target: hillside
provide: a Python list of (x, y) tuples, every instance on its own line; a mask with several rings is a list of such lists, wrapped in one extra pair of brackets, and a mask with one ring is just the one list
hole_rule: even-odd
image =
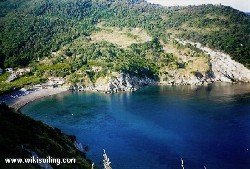
[[(57, 51), (60, 47), (71, 43), (76, 39), (82, 36), (87, 37), (93, 32), (97, 31), (96, 23), (104, 21), (106, 25), (120, 27), (142, 28), (148, 32), (151, 36), (158, 36), (166, 41), (171, 37), (176, 36), (186, 38), (190, 40), (197, 41), (217, 49), (223, 50), (228, 53), (233, 55), (235, 59), (247, 64), (249, 64), (249, 18), (244, 14), (229, 7), (208, 5), (198, 6), (167, 8), (148, 4), (144, 2), (133, 1), (129, 2), (121, 0), (111, 1), (98, 1), (82, 0), (74, 1), (70, 0), (58, 1), (53, 1), (49, 0), (45, 1), (26, 1), (6, 0), (0, 2), (1, 15), (1, 58), (6, 58), (5, 65), (10, 66), (28, 64), (33, 59), (48, 55), (53, 51)], [(239, 47), (243, 44), (243, 49)]]
[(196, 71), (202, 74), (210, 71), (209, 56), (194, 46), (183, 46), (175, 42), (176, 38), (201, 44), (214, 50), (218, 50), (230, 55), (233, 60), (241, 63), (246, 67), (250, 68), (250, 16), (229, 7), (218, 5), (208, 5), (181, 7), (165, 7), (150, 4), (142, 0), (58, 0), (48, 0), (44, 1), (30, 0), (19, 1), (15, 0), (0, 1), (0, 67), (19, 67), (30, 66), (33, 70), (26, 80), (16, 84), (8, 83), (2, 83), (3, 91), (10, 91), (16, 86), (22, 86), (40, 82), (52, 75), (63, 77), (72, 85), (93, 86), (98, 78), (113, 77), (112, 72), (121, 72), (138, 77), (147, 77), (157, 81), (171, 79), (168, 74), (179, 74), (179, 76), (186, 76), (191, 80)]
[(5, 161), (6, 158), (29, 158), (33, 155), (40, 158), (47, 158), (49, 155), (53, 158), (65, 158), (76, 159), (76, 163), (72, 164), (49, 164), (54, 168), (72, 168), (90, 169), (91, 167), (90, 161), (86, 159), (84, 154), (75, 148), (74, 144), (75, 138), (74, 136), (69, 136), (64, 134), (58, 129), (54, 129), (42, 123), (43, 122), (36, 121), (20, 113), (14, 111), (5, 105), (0, 104), (0, 117), (1, 121), (0, 126), (0, 150), (1, 148), (0, 157), (0, 164), (1, 168), (10, 169), (8, 168), (15, 169), (40, 168), (38, 164), (6, 164)]

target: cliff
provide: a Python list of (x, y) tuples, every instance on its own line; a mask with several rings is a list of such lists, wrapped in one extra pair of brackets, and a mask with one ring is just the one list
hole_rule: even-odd
[(198, 78), (196, 79), (209, 81), (211, 82), (215, 81), (228, 82), (250, 82), (250, 70), (243, 65), (232, 59), (231, 56), (222, 52), (213, 50), (207, 47), (202, 46), (200, 43), (195, 43), (178, 39), (176, 40), (178, 41), (184, 45), (190, 44), (203, 51), (208, 55), (209, 61), (209, 65), (210, 69), (209, 70), (210, 74), (208, 76), (208, 74), (200, 76), (201, 78), (196, 77)]
[(82, 91), (94, 91), (106, 93), (115, 93), (120, 92), (131, 91), (129, 92), (135, 91), (141, 87), (158, 83), (153, 79), (146, 77), (148, 76), (141, 77), (133, 76), (127, 73), (117, 72), (111, 72), (113, 73), (107, 75), (104, 77), (100, 77), (93, 83), (87, 83), (83, 84), (79, 83), (75, 85), (70, 87), (71, 90)]
[(154, 80), (147, 77), (140, 77), (132, 76), (128, 74), (113, 72), (112, 76), (107, 76), (104, 78), (99, 78), (95, 84), (94, 90), (102, 92), (109, 93), (125, 91), (134, 91), (138, 89), (143, 86), (156, 83)]

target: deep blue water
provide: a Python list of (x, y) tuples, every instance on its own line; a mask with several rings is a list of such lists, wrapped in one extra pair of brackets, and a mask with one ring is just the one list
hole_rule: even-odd
[(46, 98), (27, 105), (21, 111), (35, 119), (40, 120), (52, 126), (60, 128), (64, 132), (75, 135), (81, 143), (88, 146), (89, 150), (86, 155), (101, 167), (102, 161), (102, 150), (105, 149), (112, 163), (113, 169), (181, 169), (181, 158), (184, 158), (185, 169), (204, 169), (204, 165), (208, 169), (250, 169), (250, 84), (218, 84), (205, 87), (198, 87), (184, 86), (180, 87), (166, 86), (151, 86), (132, 93), (109, 94), (78, 92), (69, 92)]

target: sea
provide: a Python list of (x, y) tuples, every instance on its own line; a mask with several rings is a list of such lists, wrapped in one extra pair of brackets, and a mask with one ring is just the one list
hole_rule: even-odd
[(122, 93), (108, 94), (89, 92), (68, 92), (45, 98), (33, 102), (20, 109), (23, 113), (37, 120), (39, 120), (53, 127), (59, 128), (65, 133), (76, 136), (78, 141), (85, 147), (87, 157), (93, 161), (97, 167), (102, 168), (103, 152), (104, 148), (110, 160), (113, 169), (182, 169), (182, 163), (181, 159), (183, 159), (185, 169), (250, 169), (250, 84), (215, 83), (207, 86), (151, 86), (145, 87), (135, 92), (126, 92)]

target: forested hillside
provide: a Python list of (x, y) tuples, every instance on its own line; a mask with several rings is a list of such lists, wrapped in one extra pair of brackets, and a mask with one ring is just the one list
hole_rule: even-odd
[[(74, 42), (77, 38), (82, 37), (88, 38), (93, 32), (98, 31), (96, 24), (100, 22), (104, 22), (106, 26), (141, 28), (145, 30), (153, 37), (157, 37), (165, 42), (174, 37), (192, 40), (217, 49), (222, 50), (230, 54), (237, 60), (249, 66), (250, 62), (250, 26), (250, 21), (249, 16), (241, 12), (235, 10), (229, 7), (209, 5), (182, 7), (165, 8), (157, 5), (151, 5), (142, 1), (108, 0), (48, 0), (44, 1), (40, 0), (26, 0), (22, 1), (14, 0), (6, 0), (0, 2), (0, 40), (1, 67), (25, 66), (35, 59), (50, 55), (52, 51), (57, 51), (66, 45)], [(76, 49), (81, 51), (81, 48)]]
[(14, 69), (29, 66), (32, 71), (11, 83), (7, 82), (9, 74), (5, 73), (0, 76), (0, 93), (7, 92), (28, 85), (40, 83), (52, 76), (63, 77), (71, 85), (79, 84), (83, 86), (94, 85), (97, 79), (101, 77), (113, 77), (113, 72), (120, 72), (134, 76), (143, 78), (147, 77), (155, 80), (168, 81), (173, 78), (177, 79), (181, 77), (189, 79), (198, 72), (204, 75), (211, 74), (211, 64), (209, 67), (209, 56), (195, 46), (180, 44), (176, 39), (188, 40), (192, 42), (200, 43), (209, 48), (227, 53), (235, 60), (250, 68), (250, 16), (244, 13), (228, 7), (219, 5), (208, 5), (181, 7), (165, 7), (150, 4), (142, 0), (25, 0), (21, 1), (15, 0), (0, 1), (0, 68), (14, 67)]

